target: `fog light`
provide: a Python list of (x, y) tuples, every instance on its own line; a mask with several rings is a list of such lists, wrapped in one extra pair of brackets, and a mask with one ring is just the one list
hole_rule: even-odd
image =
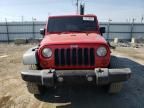
[(63, 77), (58, 77), (57, 81), (58, 79), (58, 82), (63, 82), (64, 78), (63, 80)]
[(87, 79), (89, 82), (93, 81), (93, 78), (90, 76), (88, 76)]

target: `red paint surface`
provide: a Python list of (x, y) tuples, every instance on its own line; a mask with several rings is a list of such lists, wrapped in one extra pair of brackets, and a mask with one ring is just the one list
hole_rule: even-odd
[[(75, 32), (57, 33), (52, 33), (52, 34), (47, 32), (47, 29), (46, 31), (44, 39), (41, 41), (39, 50), (38, 51), (38, 55), (40, 66), (43, 68), (50, 69), (48, 68), (57, 69), (88, 69), (101, 68), (99, 67), (104, 68), (108, 67), (110, 60), (110, 50), (108, 45), (105, 39), (101, 36), (100, 37), (99, 29), (99, 27), (97, 31), (89, 32), (85, 32), (81, 33)], [(57, 48), (61, 49), (62, 48), (66, 49), (67, 48), (71, 48), (71, 45), (77, 45), (79, 49), (80, 48), (94, 48), (95, 52), (95, 66), (55, 66), (54, 61), (54, 50)], [(107, 48), (107, 55), (105, 57), (101, 57), (97, 56), (96, 51), (100, 46), (103, 46)], [(46, 48), (51, 48), (53, 53), (51, 57), (49, 58), (44, 58), (41, 54), (42, 49), (48, 47)], [(49, 18), (58, 17), (67, 17), (65, 16), (53, 16)], [(77, 16), (82, 16), (80, 15), (74, 15), (70, 17)], [(92, 15), (84, 15), (87, 16), (94, 16)], [(97, 24), (96, 24), (97, 26), (99, 25)], [(95, 15), (94, 17), (96, 17)]]

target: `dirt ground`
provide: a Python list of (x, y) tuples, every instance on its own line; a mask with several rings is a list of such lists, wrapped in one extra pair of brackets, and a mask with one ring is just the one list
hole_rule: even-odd
[(124, 62), (124, 63), (127, 67), (131, 68), (132, 72), (133, 72), (132, 77), (129, 81), (125, 82), (122, 90), (119, 94), (115, 95), (111, 95), (107, 94), (103, 88), (96, 88), (98, 87), (90, 88), (92, 87), (86, 88), (80, 87), (55, 90), (49, 94), (48, 91), (45, 95), (41, 96), (35, 96), (29, 93), (28, 92), (26, 88), (25, 82), (23, 81), (22, 80), (20, 76), (20, 72), (23, 68), (22, 59), (22, 55), (26, 50), (35, 45), (19, 45), (17, 46), (13, 44), (0, 44), (0, 108), (56, 108), (109, 108), (143, 108), (144, 106), (144, 48), (140, 48), (136, 49), (132, 48), (117, 48), (113, 50), (113, 54), (119, 56), (119, 60)]

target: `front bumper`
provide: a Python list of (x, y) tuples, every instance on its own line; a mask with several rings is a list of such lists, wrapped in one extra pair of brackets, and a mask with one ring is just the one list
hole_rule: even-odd
[(76, 85), (78, 84), (83, 85), (81, 84), (88, 85), (104, 85), (109, 84), (115, 82), (121, 82), (125, 81), (129, 79), (131, 75), (131, 70), (129, 68), (119, 69), (109, 69), (105, 68), (99, 69), (96, 68), (95, 70), (56, 70), (52, 69), (40, 70), (25, 70), (21, 72), (22, 79), (25, 81), (32, 82), (46, 86), (52, 87), (58, 85)]

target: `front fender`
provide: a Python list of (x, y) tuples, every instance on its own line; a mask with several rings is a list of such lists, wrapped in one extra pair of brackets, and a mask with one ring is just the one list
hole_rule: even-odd
[(37, 55), (37, 50), (38, 46), (35, 46), (35, 47), (28, 49), (23, 55), (23, 64), (26, 65), (38, 64)]

